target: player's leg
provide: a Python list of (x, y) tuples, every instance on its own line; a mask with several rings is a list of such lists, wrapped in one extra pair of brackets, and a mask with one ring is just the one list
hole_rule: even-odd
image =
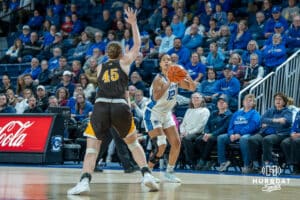
[(152, 142), (152, 150), (149, 158), (149, 162), (148, 164), (151, 169), (159, 162), (159, 160), (163, 155), (165, 151), (167, 142), (166, 141), (166, 137), (164, 133), (162, 128), (163, 126), (162, 122), (162, 118), (160, 115), (153, 112), (149, 110), (146, 110), (145, 113), (144, 118), (144, 122), (145, 128)]
[(141, 145), (138, 141), (137, 138), (136, 129), (132, 115), (132, 114), (128, 105), (126, 104), (117, 104), (112, 107), (111, 108), (111, 117), (112, 125), (118, 133), (122, 139), (123, 138), (132, 154), (135, 161), (137, 163), (141, 170), (141, 172), (144, 178), (143, 179), (143, 183), (153, 191), (158, 191), (159, 187), (155, 182), (154, 178), (151, 174), (151, 172), (148, 167), (146, 160), (146, 157), (143, 149)]
[(74, 187), (67, 191), (69, 195), (75, 195), (90, 191), (89, 184), (91, 182), (92, 176), (95, 166), (99, 151), (100, 150), (101, 140), (96, 139), (95, 136), (94, 132), (89, 122), (88, 126), (85, 131), (84, 135), (88, 136), (87, 137), (87, 143), (86, 152), (83, 163), (83, 167), (81, 176), (80, 180), (75, 187)]

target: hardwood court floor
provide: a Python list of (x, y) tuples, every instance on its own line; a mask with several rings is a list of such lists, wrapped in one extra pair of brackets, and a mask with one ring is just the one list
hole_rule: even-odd
[[(261, 176), (248, 176), (216, 174), (192, 173), (176, 173), (183, 180), (182, 184), (167, 183), (161, 182), (159, 192), (149, 192), (140, 184), (141, 176), (139, 172), (131, 174), (125, 174), (120, 170), (106, 170), (102, 173), (96, 173), (94, 174), (89, 195), (73, 196), (67, 196), (66, 191), (78, 181), (80, 174), (80, 169), (62, 168), (16, 167), (12, 167), (0, 166), (0, 200), (10, 200), (17, 199), (36, 200), (53, 199), (61, 200), (65, 199), (74, 200), (94, 200), (98, 199), (117, 200), (121, 199), (130, 200), (173, 200), (182, 199), (186, 200), (195, 199), (223, 200), (228, 199), (253, 199), (257, 200), (262, 199), (281, 199), (298, 199), (300, 192), (300, 179), (292, 178), (287, 182), (281, 185), (281, 190), (270, 192), (262, 192), (263, 185), (259, 183)], [(159, 172), (154, 172), (154, 176), (162, 178), (163, 174)]]

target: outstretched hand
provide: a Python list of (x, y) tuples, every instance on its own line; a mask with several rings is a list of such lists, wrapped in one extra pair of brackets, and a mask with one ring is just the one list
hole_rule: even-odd
[(127, 17), (125, 17), (126, 22), (127, 22), (132, 25), (133, 24), (135, 24), (137, 22), (136, 13), (133, 8), (128, 7), (125, 11), (125, 15), (126, 13)]

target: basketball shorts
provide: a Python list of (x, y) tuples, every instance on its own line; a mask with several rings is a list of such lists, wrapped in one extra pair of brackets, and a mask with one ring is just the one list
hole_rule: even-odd
[(172, 126), (174, 126), (176, 125), (174, 121), (172, 116), (172, 112), (169, 112), (165, 114), (160, 113), (147, 109), (145, 109), (143, 123), (144, 121), (145, 128), (147, 132), (155, 129), (158, 128), (166, 129)]

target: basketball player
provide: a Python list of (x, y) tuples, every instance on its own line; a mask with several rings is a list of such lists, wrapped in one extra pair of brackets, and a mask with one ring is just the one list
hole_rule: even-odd
[(141, 44), (140, 36), (137, 24), (136, 14), (131, 7), (124, 11), (127, 16), (125, 19), (131, 26), (133, 35), (134, 45), (127, 53), (123, 55), (121, 44), (117, 42), (112, 42), (107, 45), (106, 53), (109, 57), (108, 61), (97, 67), (98, 73), (97, 79), (99, 88), (97, 94), (94, 109), (91, 118), (91, 126), (87, 128), (86, 133), (93, 137), (93, 130), (97, 139), (97, 140), (89, 138), (87, 140), (87, 147), (84, 161), (82, 174), (79, 183), (67, 192), (71, 195), (78, 194), (90, 191), (89, 184), (92, 177), (91, 175), (94, 169), (101, 142), (105, 138), (109, 128), (113, 127), (124, 140), (131, 152), (136, 162), (140, 167), (143, 177), (143, 184), (151, 189), (149, 191), (157, 191), (159, 187), (156, 183), (148, 167), (142, 146), (139, 144), (132, 115), (130, 108), (125, 99), (125, 94), (128, 84), (128, 76), (131, 65), (138, 55)]
[[(161, 69), (161, 73), (157, 75), (154, 79), (150, 88), (150, 92), (151, 100), (147, 105), (144, 114), (144, 122), (146, 130), (152, 140), (153, 147), (152, 148), (152, 152), (150, 156), (148, 165), (151, 168), (160, 161), (159, 160), (163, 155), (167, 144), (166, 140), (167, 138), (171, 146), (166, 173), (165, 174), (165, 181), (170, 182), (180, 183), (182, 181), (174, 175), (174, 167), (180, 152), (180, 140), (178, 132), (174, 121), (172, 117), (172, 110), (176, 103), (176, 97), (178, 90), (178, 86), (184, 89), (192, 91), (196, 90), (196, 84), (191, 78), (188, 74), (184, 80), (178, 83), (170, 82), (167, 76), (168, 67), (172, 64), (171, 59), (169, 55), (166, 54), (162, 56), (159, 64)], [(157, 183), (159, 181), (156, 179)]]

